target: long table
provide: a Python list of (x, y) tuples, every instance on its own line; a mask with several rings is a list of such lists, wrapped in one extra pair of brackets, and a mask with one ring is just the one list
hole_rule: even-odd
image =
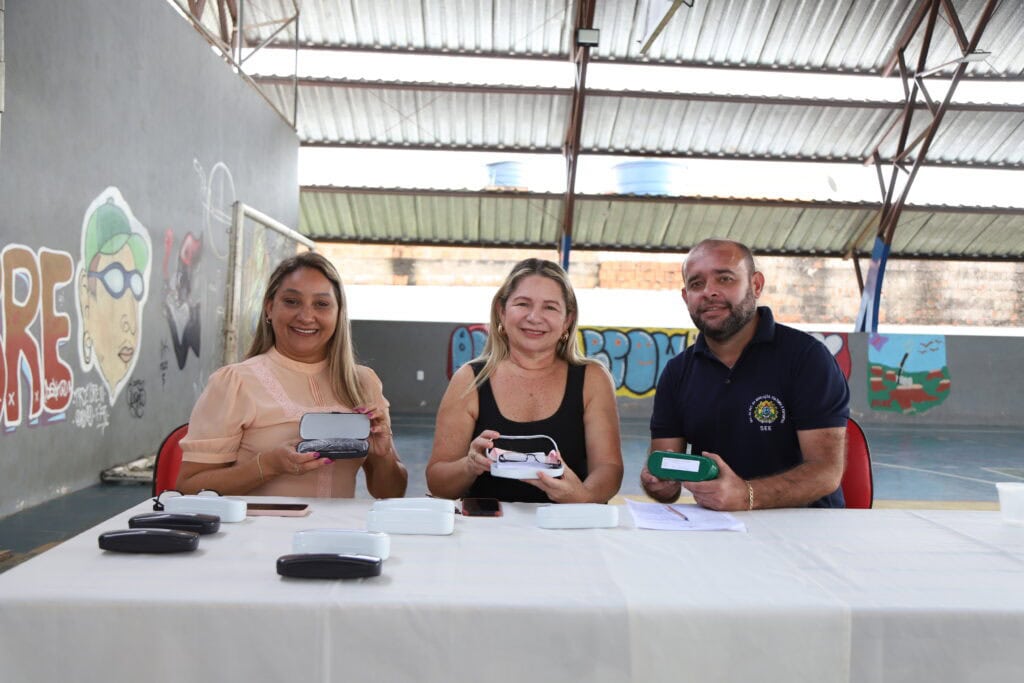
[(127, 527), (127, 517), (150, 509), (143, 503), (0, 576), (0, 679), (7, 681), (357, 681), (743, 681), (1024, 681), (1024, 528), (1002, 524), (996, 511), (784, 510), (737, 513), (747, 532), (638, 531), (624, 507), (618, 529), (544, 530), (536, 526), (534, 505), (505, 505), (503, 518), (458, 518), (452, 536), (395, 536), (381, 577), (352, 581), (282, 579), (275, 572), (276, 557), (290, 552), (293, 532), (309, 528), (363, 528), (369, 501), (315, 499), (309, 518), (250, 518), (201, 539), (198, 552), (178, 555), (130, 555), (99, 551), (96, 537), (103, 531)]

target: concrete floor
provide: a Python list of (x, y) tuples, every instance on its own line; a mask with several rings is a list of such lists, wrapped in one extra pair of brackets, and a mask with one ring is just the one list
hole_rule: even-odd
[[(979, 509), (997, 509), (996, 481), (1024, 481), (1024, 429), (864, 426), (872, 454), (876, 507), (963, 507)], [(0, 520), (0, 572), (150, 497), (149, 484), (97, 484)], [(408, 496), (420, 496), (426, 493), (424, 469), (429, 456), (434, 428), (433, 419), (427, 416), (394, 415), (396, 446), (409, 471)], [(625, 473), (620, 496), (640, 496), (639, 473), (649, 445), (646, 419), (623, 419), (622, 432)], [(357, 497), (369, 497), (362, 480), (357, 487)]]

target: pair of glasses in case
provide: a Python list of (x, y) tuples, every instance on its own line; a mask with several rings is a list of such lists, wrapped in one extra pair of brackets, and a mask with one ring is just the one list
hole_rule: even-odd
[(493, 447), (487, 450), (487, 457), (492, 460), (491, 476), (514, 479), (536, 479), (538, 472), (543, 471), (547, 476), (559, 477), (565, 472), (559, 454), (558, 444), (548, 435), (514, 435), (494, 438)]

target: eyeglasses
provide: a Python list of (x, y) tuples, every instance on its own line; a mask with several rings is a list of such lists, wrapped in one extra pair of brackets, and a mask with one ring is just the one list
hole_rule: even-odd
[(98, 278), (103, 284), (108, 293), (115, 299), (120, 299), (129, 288), (136, 300), (140, 301), (144, 293), (144, 283), (142, 274), (137, 270), (127, 271), (121, 263), (114, 262), (101, 271), (88, 271), (88, 275)]
[(496, 453), (498, 462), (526, 462), (531, 458), (540, 464), (547, 464), (548, 455), (541, 452), (526, 452), (506, 451), (495, 448), (492, 452)]
[[(551, 451), (559, 452), (557, 443), (550, 437), (546, 435), (503, 435), (493, 440), (494, 446), (486, 452), (488, 457), (500, 463), (525, 463), (531, 460), (542, 466), (547, 467), (558, 466), (548, 459)], [(525, 448), (518, 449), (514, 448), (521, 443)], [(552, 448), (547, 449), (548, 442)]]
[[(153, 510), (159, 512), (165, 509), (164, 503), (167, 498), (179, 497), (185, 495), (179, 491), (167, 489), (163, 491), (157, 496), (153, 498)], [(207, 497), (219, 497), (222, 495), (215, 490), (209, 489), (202, 489), (195, 495)]]

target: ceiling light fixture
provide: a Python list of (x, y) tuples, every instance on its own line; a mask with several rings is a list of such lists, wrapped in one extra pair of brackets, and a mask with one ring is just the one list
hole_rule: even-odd
[[(945, 69), (947, 67), (954, 65), (984, 62), (988, 64), (988, 58), (992, 56), (991, 52), (980, 50), (976, 50), (960, 57), (949, 61), (927, 70), (914, 77), (920, 79), (925, 78)], [(995, 69), (990, 63), (989, 68)]]

